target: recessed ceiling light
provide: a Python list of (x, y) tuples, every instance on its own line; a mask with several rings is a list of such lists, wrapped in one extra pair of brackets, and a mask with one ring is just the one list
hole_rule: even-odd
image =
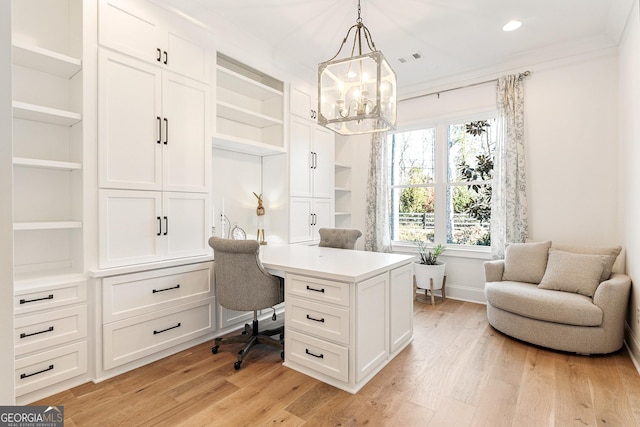
[(522, 23), (521, 21), (516, 20), (512, 20), (505, 24), (502, 29), (506, 32), (513, 31), (521, 27)]

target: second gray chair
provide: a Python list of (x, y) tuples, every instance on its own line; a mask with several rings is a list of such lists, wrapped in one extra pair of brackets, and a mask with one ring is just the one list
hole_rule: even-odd
[(339, 228), (319, 228), (320, 241), (319, 246), (322, 247), (330, 247), (344, 249), (355, 249), (356, 242), (363, 233), (357, 229)]
[[(221, 306), (231, 310), (244, 311), (253, 311), (253, 321), (251, 326), (246, 324), (242, 335), (216, 338), (212, 353), (217, 354), (220, 344), (227, 343), (245, 343), (244, 348), (238, 352), (238, 358), (234, 365), (235, 370), (240, 369), (243, 359), (252, 347), (257, 344), (267, 344), (281, 349), (281, 357), (284, 358), (283, 344), (284, 332), (284, 327), (260, 332), (256, 311), (272, 307), (284, 301), (283, 278), (272, 275), (265, 270), (258, 256), (260, 247), (259, 243), (255, 240), (232, 240), (215, 237), (211, 237), (208, 244), (214, 249), (214, 266), (217, 300)], [(270, 337), (274, 335), (280, 335), (278, 341)]]

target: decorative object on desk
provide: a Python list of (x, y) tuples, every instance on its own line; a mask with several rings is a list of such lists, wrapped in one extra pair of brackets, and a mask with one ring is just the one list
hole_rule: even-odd
[(425, 298), (429, 293), (431, 297), (431, 304), (434, 305), (435, 301), (434, 290), (441, 290), (442, 300), (446, 299), (445, 286), (446, 280), (445, 271), (446, 265), (444, 262), (438, 261), (438, 257), (443, 253), (446, 247), (441, 244), (437, 244), (431, 250), (425, 241), (415, 241), (420, 257), (420, 261), (414, 263), (414, 292), (419, 288), (425, 290)]
[(263, 204), (262, 194), (259, 195), (253, 192), (254, 196), (258, 199), (258, 206), (256, 209), (256, 213), (258, 217), (258, 221), (257, 238), (258, 242), (262, 245), (266, 245), (267, 243), (265, 239), (264, 228), (264, 215), (266, 214), (266, 210)]
[[(318, 123), (342, 135), (349, 135), (380, 132), (396, 129), (396, 75), (382, 53), (376, 49), (369, 29), (362, 23), (360, 1), (358, 0), (358, 17), (355, 24), (349, 28), (337, 53), (329, 60), (318, 65), (318, 85), (319, 89), (318, 108)], [(336, 59), (347, 41), (352, 30), (355, 28), (351, 57)], [(363, 35), (370, 52), (362, 54)]]
[(238, 227), (237, 223), (234, 223), (234, 227), (231, 231), (231, 238), (235, 240), (246, 240), (246, 234), (244, 230), (242, 228)]

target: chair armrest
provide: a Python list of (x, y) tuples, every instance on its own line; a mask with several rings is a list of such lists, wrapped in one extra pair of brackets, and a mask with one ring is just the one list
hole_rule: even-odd
[(605, 320), (612, 320), (606, 318), (608, 316), (626, 317), (626, 309), (629, 297), (631, 282), (630, 277), (624, 274), (618, 273), (613, 273), (609, 279), (601, 283), (597, 288), (594, 294), (593, 299), (594, 304), (601, 308), (604, 314), (605, 314)]
[(504, 260), (493, 260), (484, 262), (485, 274), (485, 282), (495, 282), (502, 281), (502, 277), (504, 272)]

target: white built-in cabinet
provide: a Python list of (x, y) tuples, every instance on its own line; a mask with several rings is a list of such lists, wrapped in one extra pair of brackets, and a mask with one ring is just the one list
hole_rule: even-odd
[(87, 318), (87, 287), (84, 265), (85, 226), (84, 193), (84, 78), (92, 73), (83, 69), (84, 29), (83, 25), (84, 3), (80, 0), (13, 0), (11, 4), (12, 35), (13, 169), (14, 244), (14, 321), (15, 387), (16, 403), (24, 404), (85, 381), (88, 377)]
[(209, 193), (211, 184), (210, 111), (211, 102), (209, 66), (210, 58), (207, 36), (179, 18), (146, 1), (101, 0), (99, 4), (98, 104), (99, 268), (108, 268), (209, 254), (207, 242), (210, 232), (210, 206)]
[(348, 137), (336, 135), (335, 142), (335, 226), (339, 228), (349, 228), (353, 227), (352, 214), (352, 200), (351, 196), (352, 180), (352, 170), (351, 147)]
[(290, 209), (289, 242), (294, 243), (319, 241), (317, 230), (321, 227), (334, 227), (335, 155), (335, 137), (333, 132), (318, 125), (315, 119), (316, 110), (313, 93), (302, 85), (292, 86), (290, 96), (291, 116), (290, 120), (289, 167), (290, 181), (289, 185)]

